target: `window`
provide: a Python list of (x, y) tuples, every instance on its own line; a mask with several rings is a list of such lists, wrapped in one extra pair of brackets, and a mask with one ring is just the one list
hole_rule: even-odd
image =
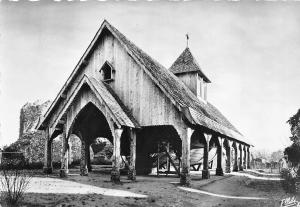
[(110, 81), (114, 79), (115, 70), (113, 68), (111, 64), (107, 61), (103, 64), (103, 65), (100, 70), (101, 77), (103, 81)]
[(199, 76), (197, 76), (197, 97), (201, 99), (206, 101), (207, 99), (207, 83)]

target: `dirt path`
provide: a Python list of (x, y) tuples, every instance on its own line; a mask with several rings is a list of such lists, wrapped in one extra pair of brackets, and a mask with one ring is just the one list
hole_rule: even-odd
[[(89, 176), (85, 177), (74, 174), (63, 180), (54, 175), (55, 181), (50, 185), (53, 192), (45, 190), (47, 186), (43, 187), (43, 182), (41, 182), (40, 193), (27, 193), (25, 197), (24, 204), (28, 206), (122, 206), (128, 206), (132, 207), (143, 206), (151, 206), (155, 207), (162, 206), (182, 207), (215, 206), (280, 206), (280, 200), (292, 196), (285, 193), (281, 188), (280, 181), (272, 180), (259, 180), (237, 175), (215, 176), (208, 180), (203, 180), (198, 176), (192, 176), (192, 184), (191, 188), (207, 193), (191, 192), (179, 188), (178, 184), (179, 178), (160, 176), (162, 177), (138, 176), (136, 182), (131, 182), (126, 180), (126, 176), (122, 177), (123, 184), (114, 184), (109, 181), (111, 175), (97, 173), (93, 172)], [(113, 192), (120, 192), (124, 193), (125, 197), (103, 194), (103, 189)], [(233, 197), (248, 197), (269, 198), (265, 200), (247, 199), (238, 199)], [(80, 194), (77, 188), (81, 186), (89, 190), (88, 194)], [(63, 189), (66, 183), (70, 186), (69, 191), (55, 191), (55, 189)], [(147, 195), (147, 198), (143, 198), (133, 195)], [(94, 192), (90, 189), (99, 190), (98, 192)], [(213, 194), (224, 195), (220, 197)]]

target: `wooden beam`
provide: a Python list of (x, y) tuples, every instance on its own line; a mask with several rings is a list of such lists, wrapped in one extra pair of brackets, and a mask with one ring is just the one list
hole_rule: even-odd
[(170, 155), (166, 146), (164, 144), (163, 147), (167, 155), (170, 162), (176, 171), (176, 172), (178, 175), (179, 176), (180, 176), (180, 172), (178, 168), (177, 168)]

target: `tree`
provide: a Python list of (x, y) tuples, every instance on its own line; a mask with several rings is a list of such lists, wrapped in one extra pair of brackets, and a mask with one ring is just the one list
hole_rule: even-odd
[(298, 142), (296, 142), (294, 143), (290, 146), (285, 149), (284, 153), (288, 155), (288, 159), (290, 163), (294, 166), (292, 167), (297, 167), (300, 162), (300, 143)]
[(299, 170), (300, 160), (300, 109), (299, 109), (296, 114), (293, 115), (287, 122), (290, 126), (291, 134), (292, 136), (290, 138), (293, 143), (292, 144), (292, 145), (286, 148), (285, 147), (284, 154), (288, 156), (288, 160), (292, 165), (292, 167), (296, 170), (294, 171), (298, 171), (298, 176), (300, 172)]
[(270, 158), (272, 162), (279, 162), (280, 159), (283, 158), (284, 154), (282, 150), (280, 150), (272, 152), (271, 157)]
[(262, 159), (267, 160), (269, 161), (270, 159), (270, 153), (266, 150), (257, 150), (253, 152), (253, 154), (254, 158), (258, 158)]
[(296, 114), (295, 114), (291, 117), (290, 118), (287, 122), (290, 126), (290, 128), (292, 136), (290, 138), (292, 142), (299, 142), (300, 140), (300, 120), (299, 122), (300, 118), (300, 109), (299, 109)]

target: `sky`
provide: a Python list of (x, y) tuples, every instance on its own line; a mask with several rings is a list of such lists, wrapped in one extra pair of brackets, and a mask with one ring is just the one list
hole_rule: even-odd
[(214, 104), (258, 150), (263, 149), (271, 151), (282, 149), (290, 144), (290, 130), (286, 121), (300, 108), (300, 97), (299, 93), (300, 83), (300, 3), (286, 1), (282, 2), (250, 1), (193, 1), (181, 2), (159, 1), (145, 2), (113, 1), (103, 2), (88, 0), (84, 2), (74, 1), (63, 1), (11, 2), (0, 0), (0, 146), (11, 143), (18, 138), (20, 109), (27, 102), (33, 102), (37, 100), (53, 100), (79, 60), (104, 19), (106, 19), (132, 41), (168, 69), (186, 46), (186, 33), (190, 34), (189, 47), (204, 72), (212, 82), (208, 87), (208, 101)]

